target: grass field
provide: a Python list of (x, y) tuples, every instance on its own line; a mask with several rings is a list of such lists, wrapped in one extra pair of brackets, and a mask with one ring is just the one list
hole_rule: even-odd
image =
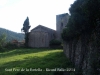
[(16, 49), (12, 50), (5, 52), (0, 53), (0, 75), (55, 75), (56, 72), (55, 69), (60, 68), (58, 69), (63, 68), (71, 68), (72, 66), (70, 62), (65, 56), (62, 50), (58, 49), (53, 49), (55, 50), (51, 49)]

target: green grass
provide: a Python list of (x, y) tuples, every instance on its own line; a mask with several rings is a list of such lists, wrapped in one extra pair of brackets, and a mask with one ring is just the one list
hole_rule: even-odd
[[(54, 49), (16, 49), (12, 50), (5, 52), (0, 53), (0, 75), (54, 75), (54, 71), (50, 71), (48, 72), (47, 73), (46, 68), (54, 69), (55, 68), (70, 68), (72, 67), (70, 62), (65, 56), (63, 52), (64, 51), (59, 49), (52, 50)], [(41, 71), (32, 71), (29, 69), (37, 69), (39, 68), (43, 70)], [(25, 71), (21, 71), (22, 67), (24, 70)]]

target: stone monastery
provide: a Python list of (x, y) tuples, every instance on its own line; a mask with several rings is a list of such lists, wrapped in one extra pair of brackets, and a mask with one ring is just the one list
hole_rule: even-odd
[(67, 24), (68, 23), (69, 15), (70, 14), (66, 13), (64, 14), (56, 15), (56, 30), (51, 29), (47, 27), (40, 25), (39, 25), (31, 30), (30, 34), (29, 35), (29, 42), (28, 43), (29, 47), (37, 48), (42, 47), (49, 47), (49, 43), (52, 39), (56, 39), (60, 41), (61, 39), (61, 33), (63, 29)]

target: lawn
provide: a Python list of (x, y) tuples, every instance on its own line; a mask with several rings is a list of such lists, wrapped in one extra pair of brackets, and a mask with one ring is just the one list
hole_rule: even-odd
[(70, 62), (65, 56), (63, 52), (63, 50), (57, 49), (16, 49), (12, 50), (5, 52), (0, 53), (0, 75), (55, 75), (59, 69), (59, 73), (62, 67), (63, 70), (64, 69), (73, 67), (72, 66)]

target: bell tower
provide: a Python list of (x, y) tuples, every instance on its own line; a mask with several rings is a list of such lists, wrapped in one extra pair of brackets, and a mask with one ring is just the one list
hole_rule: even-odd
[(69, 16), (69, 14), (67, 13), (63, 13), (65, 14), (56, 15), (56, 26), (57, 36), (57, 40), (61, 40), (61, 34), (63, 29), (64, 29), (68, 22)]

